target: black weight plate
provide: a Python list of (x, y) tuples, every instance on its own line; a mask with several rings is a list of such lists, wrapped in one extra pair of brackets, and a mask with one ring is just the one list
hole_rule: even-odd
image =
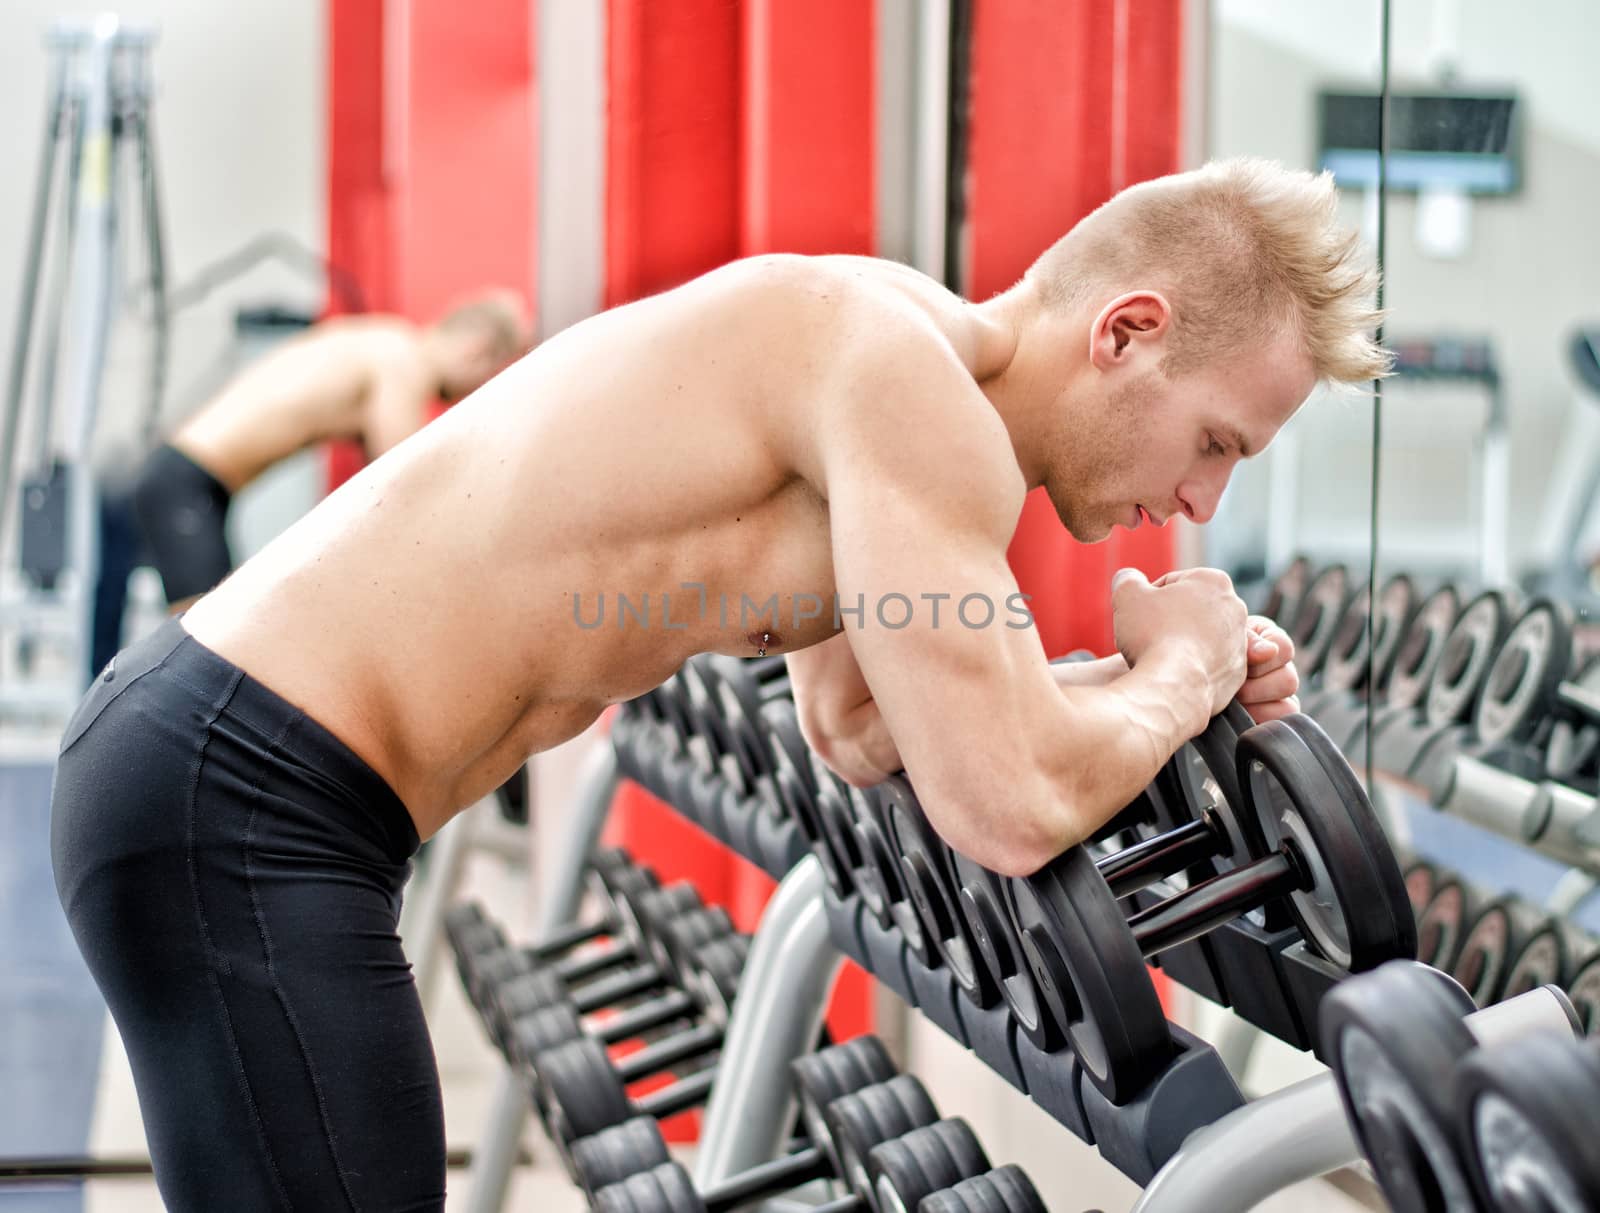
[(1022, 954), (1008, 906), (1005, 879), (957, 852), (953, 852), (954, 867), (961, 885), (961, 909), (976, 949), (1019, 1028), (1041, 1052), (1055, 1052), (1065, 1043), (1064, 1032), (1040, 999), (1031, 971)]
[(1432, 898), (1418, 920), (1418, 959), (1441, 970), (1448, 971), (1452, 969), (1459, 954), (1467, 927), (1475, 918), (1484, 899), (1481, 893), (1457, 875), (1440, 880)]
[(894, 853), (888, 839), (879, 792), (890, 785), (878, 785), (869, 789), (851, 788), (850, 803), (852, 813), (849, 825), (854, 833), (861, 864), (853, 874), (854, 883), (863, 903), (883, 927), (889, 927), (898, 923), (895, 907), (905, 901), (906, 895), (902, 886), (898, 855)]
[(1014, 1164), (1007, 1164), (983, 1174), (963, 1180), (952, 1187), (927, 1195), (920, 1205), (918, 1213), (1048, 1213), (1037, 1190), (1022, 1169)]
[(1461, 1064), (1455, 1085), (1459, 1111), (1458, 1128), (1466, 1142), (1473, 1177), (1487, 1208), (1525, 1213), (1584, 1213), (1600, 1208), (1600, 1154), (1594, 1147), (1600, 1132), (1600, 1056), (1593, 1041), (1580, 1042), (1553, 1035), (1532, 1035), (1480, 1050)]
[[(1368, 625), (1372, 607), (1370, 583), (1363, 583), (1349, 598), (1326, 649), (1320, 669), (1320, 686), (1330, 690), (1354, 690), (1364, 682), (1367, 673)], [(1296, 663), (1298, 667), (1300, 655), (1297, 650)]]
[(867, 1170), (872, 1180), (870, 1194), (862, 1193), (876, 1213), (916, 1213), (923, 1197), (990, 1169), (990, 1163), (972, 1129), (960, 1118), (947, 1118), (876, 1146), (868, 1156)]
[[(1190, 873), (1194, 879), (1204, 879), (1233, 869), (1265, 853), (1265, 843), (1253, 814), (1244, 809), (1235, 760), (1238, 737), (1255, 724), (1247, 711), (1236, 700), (1210, 721), (1206, 729), (1179, 749), (1158, 775), (1156, 793), (1152, 799), (1163, 831), (1209, 816), (1222, 830), (1228, 841), (1228, 847)], [(1189, 882), (1180, 876), (1170, 883), (1182, 889)]]
[(639, 896), (623, 900), (618, 907), (618, 917), (626, 936), (647, 952), (652, 942), (668, 924), (704, 907), (704, 900), (691, 882), (680, 880), (648, 891)]
[(533, 1063), (537, 1101), (551, 1137), (563, 1146), (629, 1119), (635, 1112), (604, 1046), (592, 1038), (583, 1037), (539, 1053)]
[(887, 1081), (896, 1075), (895, 1067), (882, 1041), (875, 1036), (865, 1035), (841, 1044), (829, 1046), (790, 1062), (790, 1074), (794, 1084), (801, 1120), (811, 1141), (824, 1149), (837, 1176), (843, 1174), (839, 1157), (833, 1146), (825, 1114), (829, 1105), (837, 1098), (876, 1083)]
[(1288, 843), (1297, 850), (1310, 884), (1286, 898), (1292, 914), (1309, 943), (1337, 967), (1360, 970), (1414, 951), (1414, 936), (1403, 938), (1395, 907), (1403, 908), (1406, 928), (1412, 921), (1399, 870), (1364, 797), (1353, 804), (1299, 730), (1281, 719), (1257, 725), (1240, 737), (1237, 759), (1240, 778), (1272, 851)]
[(703, 946), (733, 933), (734, 927), (727, 910), (721, 906), (704, 906), (661, 925), (651, 943), (652, 959), (664, 973), (674, 974), (681, 980), (692, 968), (694, 958)]
[(687, 979), (688, 991), (704, 1006), (706, 1021), (726, 1027), (748, 957), (751, 936), (735, 932), (701, 946), (695, 954)]
[(1417, 944), (1416, 916), (1399, 860), (1362, 783), (1339, 747), (1313, 718), (1294, 712), (1281, 720), (1300, 736), (1331, 780), (1349, 824), (1363, 840), (1373, 890), (1382, 889), (1381, 899), (1371, 907), (1375, 920), (1381, 906), (1386, 907), (1391, 925), (1388, 935), (1391, 944), (1381, 959), (1416, 959)]
[(1459, 594), (1454, 586), (1444, 585), (1430, 594), (1416, 611), (1399, 642), (1387, 683), (1385, 699), (1388, 704), (1401, 707), (1412, 707), (1422, 703), (1444, 650), (1446, 640), (1460, 612)]
[(1557, 685), (1568, 675), (1572, 659), (1573, 625), (1570, 609), (1557, 602), (1543, 598), (1532, 600), (1509, 630), (1487, 674), (1473, 723), (1479, 740), (1488, 743), (1528, 740), (1554, 709)]
[[(1545, 747), (1545, 773), (1549, 778), (1563, 782), (1571, 782), (1581, 777), (1586, 770), (1591, 770), (1600, 749), (1600, 725), (1584, 720), (1574, 719), (1558, 714)], [(1600, 694), (1600, 656), (1586, 661), (1573, 681), (1584, 690)]]
[(892, 905), (891, 916), (908, 949), (921, 965), (932, 970), (944, 964), (936, 933), (947, 928), (939, 917), (946, 903), (936, 886), (938, 858), (933, 848), (943, 844), (926, 820), (907, 779), (897, 775), (874, 789), (883, 817), (887, 849), (897, 858), (897, 876), (904, 895)]
[(855, 873), (863, 864), (853, 825), (854, 812), (850, 799), (850, 788), (813, 751), (808, 756), (816, 787), (814, 800), (821, 840), (813, 849), (821, 862), (829, 884), (839, 897), (847, 897), (855, 888)]
[(877, 1145), (938, 1121), (940, 1115), (922, 1083), (913, 1076), (903, 1074), (843, 1095), (832, 1101), (822, 1113), (839, 1165), (835, 1173), (866, 1199), (870, 1198), (872, 1186), (866, 1163), (867, 1157)]
[(1293, 621), (1312, 578), (1313, 568), (1309, 559), (1304, 556), (1297, 556), (1273, 582), (1261, 613), (1287, 629), (1287, 625)]
[(574, 1142), (568, 1154), (572, 1176), (582, 1189), (592, 1205), (599, 1190), (672, 1160), (657, 1121), (647, 1116), (633, 1118)]
[(1450, 1213), (1473, 1209), (1471, 1183), (1453, 1127), (1455, 1110), (1452, 1094), (1455, 1068), (1477, 1045), (1463, 1018), (1474, 1009), (1469, 998), (1450, 979), (1420, 964), (1396, 962), (1336, 985), (1320, 1003), (1320, 1036), (1355, 1135), (1395, 1213)]
[(1007, 879), (1008, 909), (1044, 1013), (1054, 1018), (1093, 1084), (1118, 1106), (1131, 1100), (1171, 1060), (1175, 1045), (1142, 955), (1120, 907), (1087, 853), (1077, 846), (1063, 853), (1030, 877)]
[(509, 1023), (507, 1054), (515, 1062), (531, 1066), (540, 1052), (582, 1037), (586, 1034), (581, 1020), (572, 1005), (564, 1002), (538, 1008), (520, 1015)]
[(1597, 949), (1574, 961), (1575, 970), (1567, 986), (1567, 993), (1573, 1004), (1585, 1032), (1588, 1036), (1600, 1036), (1600, 949)]
[(1512, 608), (1506, 593), (1491, 589), (1479, 595), (1466, 605), (1452, 627), (1426, 696), (1425, 715), (1430, 724), (1442, 726), (1471, 719), (1489, 669), (1509, 627)]
[(692, 1179), (682, 1165), (674, 1161), (668, 1161), (630, 1175), (621, 1181), (598, 1190), (595, 1194), (592, 1206), (596, 1213), (705, 1213), (705, 1205), (693, 1186)]
[(1291, 625), (1287, 629), (1295, 645), (1297, 667), (1304, 678), (1311, 678), (1318, 674), (1332, 644), (1351, 594), (1350, 577), (1344, 565), (1334, 564), (1320, 570), (1308, 586)]
[(899, 854), (902, 881), (919, 922), (922, 934), (936, 950), (929, 968), (941, 962), (948, 968), (965, 997), (980, 1009), (996, 1005), (1000, 994), (977, 950), (960, 907), (950, 850), (929, 822), (906, 782), (884, 784), (879, 803), (886, 807), (890, 846)]

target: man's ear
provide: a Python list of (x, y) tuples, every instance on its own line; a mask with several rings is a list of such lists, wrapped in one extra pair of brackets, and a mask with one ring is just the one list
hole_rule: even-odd
[(1156, 291), (1142, 290), (1125, 293), (1108, 302), (1096, 317), (1091, 327), (1089, 357), (1092, 364), (1101, 371), (1110, 371), (1130, 364), (1137, 355), (1157, 349), (1170, 327), (1171, 309), (1163, 294)]

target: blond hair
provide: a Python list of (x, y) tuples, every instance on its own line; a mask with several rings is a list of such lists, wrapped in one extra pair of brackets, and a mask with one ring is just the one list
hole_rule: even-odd
[(489, 339), (491, 356), (500, 362), (510, 362), (526, 352), (529, 342), (521, 296), (511, 289), (493, 289), (475, 296), (455, 306), (436, 322), (436, 328), (445, 331), (470, 331), (483, 334)]
[(1338, 222), (1338, 196), (1330, 173), (1315, 175), (1261, 159), (1239, 158), (1212, 162), (1197, 170), (1155, 179), (1124, 190), (1084, 219), (1037, 260), (1027, 273), (1047, 307), (1079, 304), (1093, 292), (1157, 289), (1166, 294), (1174, 312), (1170, 348), (1161, 368), (1169, 377), (1270, 341), (1287, 328), (1297, 336), (1322, 381), (1355, 383), (1387, 375), (1392, 359), (1370, 336), (1383, 317), (1373, 304), (1379, 275), (1360, 247), (1359, 234)]

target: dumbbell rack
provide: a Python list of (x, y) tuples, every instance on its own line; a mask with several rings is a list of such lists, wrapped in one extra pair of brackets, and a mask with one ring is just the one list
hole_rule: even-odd
[[(776, 1155), (792, 1116), (781, 1078), (785, 1066), (813, 1043), (839, 963), (845, 955), (857, 961), (1136, 1182), (1148, 1184), (1163, 1165), (1178, 1157), (1190, 1133), (1246, 1110), (1258, 1145), (1266, 1126), (1292, 1122), (1245, 1100), (1213, 1049), (1174, 1024), (1177, 1055), (1137, 1098), (1118, 1107), (1087, 1083), (1070, 1051), (1042, 1052), (1017, 1030), (1004, 1006), (980, 1011), (961, 1000), (949, 974), (923, 966), (851, 896), (834, 895), (799, 828), (759, 788), (742, 795), (718, 774), (661, 744), (650, 717), (632, 708), (620, 715), (613, 729), (614, 768), (590, 771), (568, 843), (570, 885), (549, 890), (541, 918), (550, 929), (576, 912), (582, 858), (594, 844), (617, 778), (633, 778), (716, 838), (782, 881), (755, 939), (723, 1053), (721, 1073), (708, 1105), (695, 1179), (703, 1187)], [(1174, 973), (1217, 997), (1232, 989), (1240, 1013), (1302, 1048), (1312, 1045), (1315, 1003), (1341, 974), (1308, 953), (1293, 931), (1269, 933), (1242, 921), (1228, 934), (1174, 950)], [(473, 1208), (496, 1208), (522, 1117), (521, 1092), (509, 1081), (494, 1117), (501, 1130), (481, 1149)], [(1354, 1158), (1353, 1148), (1300, 1149), (1296, 1134), (1286, 1134), (1265, 1182), (1310, 1176)], [(1240, 1150), (1225, 1179), (1230, 1191), (1239, 1187), (1238, 1171), (1256, 1151)], [(1203, 1207), (1229, 1208), (1230, 1200), (1215, 1192)]]

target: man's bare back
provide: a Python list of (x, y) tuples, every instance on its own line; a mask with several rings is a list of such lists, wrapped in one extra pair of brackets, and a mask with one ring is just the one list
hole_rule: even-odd
[[(585, 729), (603, 708), (656, 685), (695, 652), (755, 653), (796, 650), (835, 632), (831, 610), (794, 628), (797, 596), (827, 601), (835, 591), (828, 511), (817, 461), (820, 409), (886, 326), (921, 330), (931, 360), (958, 363), (975, 377), (1005, 351), (962, 301), (913, 271), (869, 259), (777, 257), (735, 264), (662, 296), (614, 310), (548, 342), (401, 449), (355, 478), (193, 608), (183, 622), (193, 636), (312, 714), (383, 775), (408, 806), (424, 838), (527, 758)], [(996, 419), (973, 391), (972, 443), (992, 442)], [(738, 609), (742, 601), (763, 604), (776, 593), (778, 628)], [(621, 597), (650, 604), (648, 620), (617, 617)], [(881, 400), (917, 426), (917, 398)], [(1020, 478), (986, 490), (1021, 502)]]
[(377, 454), (417, 428), (433, 393), (433, 376), (421, 351), (422, 331), (399, 317), (363, 316), (330, 319), (291, 339), (254, 362), (175, 432), (170, 444), (212, 473), (231, 492), (236, 492), (273, 465), (316, 442), (337, 439), (359, 439)]

